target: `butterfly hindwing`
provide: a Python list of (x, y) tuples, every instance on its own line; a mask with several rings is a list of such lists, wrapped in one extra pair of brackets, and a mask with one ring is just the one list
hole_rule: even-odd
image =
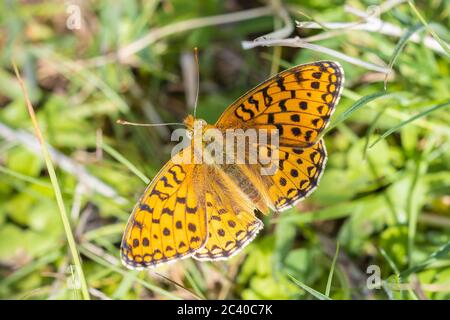
[[(273, 175), (264, 176), (264, 180), (269, 180), (267, 183), (269, 192), (268, 193), (275, 210), (280, 211), (287, 209), (306, 197), (316, 188), (318, 184), (327, 160), (325, 145), (322, 138), (314, 146), (306, 148), (301, 148), (285, 146), (280, 146), (278, 151), (279, 153), (279, 160), (275, 162), (276, 170)], [(270, 146), (264, 146), (263, 148), (267, 148)]]
[(326, 127), (338, 101), (343, 87), (344, 78), (342, 68), (335, 62), (324, 61), (301, 65), (284, 71), (251, 90), (235, 102), (225, 111), (215, 125), (221, 129), (232, 128), (279, 129), (280, 145), (286, 145), (307, 147), (315, 144), (319, 135)]
[(220, 260), (227, 259), (236, 254), (248, 244), (256, 235), (263, 225), (259, 219), (255, 217), (254, 213), (244, 209), (232, 211), (224, 205), (220, 199), (220, 195), (207, 192), (206, 197), (206, 201), (208, 221), (208, 239), (205, 246), (197, 251), (193, 257), (198, 260)]
[(262, 222), (255, 216), (254, 212), (256, 208), (255, 203), (249, 196), (242, 191), (242, 183), (251, 184), (246, 175), (245, 166), (231, 165), (217, 166), (208, 167), (207, 171), (206, 206), (208, 226), (208, 239), (205, 246), (197, 251), (193, 257), (199, 260), (219, 260), (226, 259), (237, 253), (249, 243), (263, 226)]

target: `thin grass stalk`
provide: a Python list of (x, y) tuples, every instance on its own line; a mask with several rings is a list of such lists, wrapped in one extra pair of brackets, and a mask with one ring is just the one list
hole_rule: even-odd
[(53, 164), (45, 141), (37, 121), (36, 116), (23, 80), (17, 68), (16, 64), (12, 62), (13, 67), (17, 78), (22, 89), (32, 123), (43, 154), (44, 158), (58, 205), (61, 218), (64, 228), (70, 251), (78, 278), (76, 279), (80, 286), (83, 300), (90, 300), (90, 297), (87, 284), (82, 267), (81, 260), (79, 255), (74, 237), (66, 210), (61, 191)]

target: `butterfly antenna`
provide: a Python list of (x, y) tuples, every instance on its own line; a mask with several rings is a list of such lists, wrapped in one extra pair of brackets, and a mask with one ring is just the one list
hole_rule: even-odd
[(185, 126), (185, 124), (183, 123), (158, 123), (154, 124), (138, 123), (130, 122), (120, 119), (119, 118), (116, 122), (117, 124), (126, 125), (136, 126), (151, 127), (163, 126), (172, 125), (180, 125)]
[(194, 104), (194, 118), (196, 118), (196, 113), (198, 101), (199, 93), (200, 77), (199, 64), (198, 53), (198, 49), (196, 46), (194, 49), (194, 54), (196, 63), (197, 79), (196, 94)]

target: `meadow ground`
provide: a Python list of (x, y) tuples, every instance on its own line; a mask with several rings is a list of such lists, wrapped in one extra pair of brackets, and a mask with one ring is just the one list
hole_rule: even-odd
[[(1, 1), (0, 8), (0, 295), (2, 299), (182, 299), (450, 299), (450, 101), (449, 26), (450, 2), (444, 0), (424, 1), (333, 1), (329, 0), (205, 1), (108, 1)], [(319, 188), (307, 199), (290, 210), (263, 218), (265, 228), (241, 254), (226, 262), (202, 263), (189, 259), (145, 273), (126, 270), (119, 261), (119, 243), (130, 212), (148, 182), (169, 158), (172, 146), (170, 131), (176, 127), (137, 128), (115, 124), (117, 119), (148, 123), (179, 122), (191, 112), (195, 93), (195, 67), (193, 48), (198, 46), (200, 67), (198, 116), (213, 124), (226, 107), (243, 93), (279, 71), (295, 65), (320, 60), (334, 60), (342, 63), (346, 78), (344, 92), (325, 138), (329, 160)], [(21, 72), (50, 156), (43, 157), (26, 104), (25, 97), (13, 70), (12, 58)]]

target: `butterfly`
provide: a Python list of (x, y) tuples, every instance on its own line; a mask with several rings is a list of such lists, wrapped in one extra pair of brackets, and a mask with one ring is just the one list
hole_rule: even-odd
[[(330, 61), (321, 61), (296, 66), (279, 73), (246, 93), (226, 109), (215, 124), (205, 126), (223, 131), (231, 129), (259, 129), (278, 130), (279, 140), (277, 169), (273, 175), (260, 175), (260, 164), (230, 164), (178, 163), (173, 158), (165, 164), (147, 188), (134, 208), (125, 230), (121, 245), (121, 259), (124, 265), (131, 269), (143, 269), (189, 257), (203, 261), (211, 261), (229, 259), (252, 241), (264, 225), (256, 214), (267, 215), (271, 210), (282, 211), (293, 206), (306, 197), (317, 187), (327, 159), (325, 146), (321, 134), (327, 126), (338, 102), (343, 88), (344, 78), (343, 70), (338, 63)], [(199, 124), (206, 123), (189, 115), (184, 122), (192, 135)], [(181, 151), (191, 157), (195, 151), (195, 147), (191, 146)], [(266, 152), (270, 152), (270, 147), (265, 146)]]

